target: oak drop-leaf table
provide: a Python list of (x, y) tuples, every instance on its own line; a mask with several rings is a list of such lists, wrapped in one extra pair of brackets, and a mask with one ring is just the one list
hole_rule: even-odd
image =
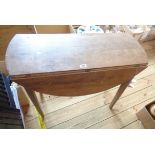
[(40, 34), (19, 34), (15, 35), (9, 44), (6, 53), (6, 64), (8, 72), (13, 81), (23, 86), (26, 90), (30, 98), (42, 116), (43, 114), (35, 95), (34, 90), (43, 93), (60, 96), (78, 96), (91, 94), (103, 91), (118, 85), (120, 86), (115, 96), (110, 105), (111, 109), (128, 85), (132, 78), (147, 67), (148, 62), (146, 54), (144, 50), (134, 38), (128, 34), (123, 33), (111, 34), (109, 34)]

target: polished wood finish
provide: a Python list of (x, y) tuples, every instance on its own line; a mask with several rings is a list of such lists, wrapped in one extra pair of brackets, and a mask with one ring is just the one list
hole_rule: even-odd
[[(128, 81), (141, 71), (147, 67), (147, 58), (144, 50), (135, 39), (131, 36), (127, 34), (123, 34), (86, 34), (82, 35), (72, 34), (49, 34), (51, 35), (39, 34), (34, 35), (32, 34), (19, 34), (14, 37), (10, 43), (7, 50), (6, 55), (6, 63), (8, 71), (14, 81), (29, 89), (40, 92), (50, 94), (61, 96), (75, 96), (86, 95), (99, 92), (113, 87)], [(119, 98), (120, 95), (117, 94), (115, 98)]]
[(17, 34), (11, 41), (8, 47), (6, 54), (6, 61), (8, 70), (10, 74), (15, 76), (22, 75), (28, 75), (32, 77), (36, 73), (44, 74), (55, 73), (59, 74), (63, 72), (70, 74), (71, 72), (88, 71), (92, 71), (95, 69), (110, 69), (115, 67), (119, 67), (123, 66), (123, 68), (133, 66), (137, 67), (138, 66), (147, 64), (147, 60), (146, 55), (144, 51), (140, 45), (130, 35), (126, 34), (92, 34), (88, 35), (66, 34), (30, 34)]
[(6, 57), (6, 63), (9, 73), (15, 81), (24, 86), (34, 90), (42, 92), (56, 95), (67, 96), (73, 96), (84, 95), (101, 91), (112, 87), (120, 84), (130, 79), (139, 72), (138, 69), (140, 68), (141, 70), (145, 68), (147, 64), (147, 60), (146, 55), (144, 51), (138, 43), (130, 35), (124, 34), (102, 34), (78, 35), (74, 34), (42, 35), (31, 35), (19, 34), (14, 37), (10, 43), (7, 50)]

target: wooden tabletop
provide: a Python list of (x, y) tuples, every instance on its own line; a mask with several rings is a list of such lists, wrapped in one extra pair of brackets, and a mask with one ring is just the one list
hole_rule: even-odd
[(81, 35), (75, 34), (18, 34), (14, 36), (9, 45), (6, 52), (6, 63), (7, 69), (10, 75), (15, 76), (22, 76), (26, 75), (35, 76), (35, 74), (63, 73), (64, 72), (75, 72), (83, 70), (107, 69), (120, 67), (137, 66), (147, 64), (147, 58), (144, 50), (134, 38), (128, 34), (119, 33), (117, 34), (85, 34)]

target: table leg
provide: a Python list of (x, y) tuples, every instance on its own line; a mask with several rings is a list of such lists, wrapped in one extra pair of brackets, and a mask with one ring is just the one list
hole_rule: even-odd
[(39, 103), (36, 95), (35, 92), (29, 89), (25, 88), (25, 90), (32, 102), (37, 110), (41, 116), (43, 119), (44, 117), (44, 115)]
[(122, 94), (129, 84), (132, 79), (131, 79), (126, 82), (121, 84), (117, 92), (109, 106), (110, 109), (112, 109), (115, 104)]

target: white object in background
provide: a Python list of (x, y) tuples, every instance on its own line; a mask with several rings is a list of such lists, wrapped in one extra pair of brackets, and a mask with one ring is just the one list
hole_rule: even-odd
[(131, 81), (132, 83), (136, 83), (138, 81), (136, 79), (132, 79)]
[(77, 33), (82, 33), (80, 34), (85, 33), (104, 33), (104, 31), (99, 27), (101, 26), (91, 25), (83, 25), (81, 26), (77, 29)]
[(134, 88), (135, 87), (134, 83), (135, 84), (137, 80), (136, 79), (132, 79), (130, 83), (129, 82), (129, 87)]
[(16, 109), (19, 109), (20, 111), (23, 124), (24, 128), (25, 128), (24, 118), (23, 113), (21, 109), (21, 108), (18, 97), (17, 90), (18, 85), (16, 83), (12, 83), (10, 87), (13, 97), (13, 98), (15, 102)]
[(20, 106), (17, 93), (16, 87), (13, 85), (10, 86), (11, 90), (12, 94), (13, 94), (13, 98), (15, 102), (15, 105), (17, 109), (20, 109)]

